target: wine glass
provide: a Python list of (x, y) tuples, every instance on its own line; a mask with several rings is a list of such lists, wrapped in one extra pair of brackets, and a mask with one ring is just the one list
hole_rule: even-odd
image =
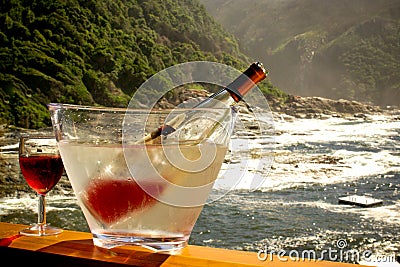
[(20, 137), (19, 148), (19, 162), (22, 174), (28, 184), (38, 195), (38, 222), (21, 231), (19, 234), (33, 236), (42, 236), (55, 235), (61, 233), (62, 229), (48, 225), (46, 221), (45, 196), (58, 182), (62, 175), (64, 168), (62, 160), (58, 150), (58, 145), (54, 136), (50, 135), (24, 135)]

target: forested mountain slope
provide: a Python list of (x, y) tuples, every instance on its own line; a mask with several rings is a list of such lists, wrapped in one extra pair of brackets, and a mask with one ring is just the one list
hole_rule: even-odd
[(400, 0), (390, 0), (371, 1), (367, 0), (331, 0), (327, 1), (313, 0), (261, 0), (257, 1), (247, 0), (201, 0), (220, 23), (238, 38), (240, 46), (251, 55), (259, 55), (271, 68), (270, 76), (273, 84), (290, 93), (306, 96), (314, 95), (335, 98), (342, 98), (384, 105), (400, 105), (400, 99), (400, 22)]
[[(188, 0), (64, 0), (0, 0), (0, 122), (28, 128), (37, 128), (51, 124), (46, 104), (50, 102), (58, 102), (93, 105), (118, 106), (122, 107), (126, 106), (135, 90), (151, 75), (171, 65), (194, 60), (205, 60), (221, 62), (240, 69), (244, 69), (251, 60), (240, 51), (236, 39), (225, 31), (206, 11), (203, 5), (196, 1)], [(262, 86), (265, 90), (279, 92), (266, 80)]]

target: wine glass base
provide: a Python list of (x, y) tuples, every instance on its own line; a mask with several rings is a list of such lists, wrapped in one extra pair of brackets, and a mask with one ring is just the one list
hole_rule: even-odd
[(63, 230), (59, 228), (50, 226), (51, 225), (45, 224), (43, 225), (35, 224), (28, 228), (26, 228), (24, 229), (19, 232), (19, 234), (29, 236), (47, 236), (60, 234)]

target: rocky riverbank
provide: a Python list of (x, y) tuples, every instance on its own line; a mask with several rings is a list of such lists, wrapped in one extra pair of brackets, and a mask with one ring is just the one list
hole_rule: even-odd
[(283, 103), (277, 100), (272, 99), (270, 102), (271, 109), (276, 112), (285, 114), (299, 118), (325, 118), (330, 116), (343, 117), (364, 117), (370, 114), (382, 114), (388, 111), (376, 106), (362, 103), (355, 101), (346, 100), (342, 99), (338, 100), (334, 100), (320, 97), (304, 97), (289, 95), (286, 101)]

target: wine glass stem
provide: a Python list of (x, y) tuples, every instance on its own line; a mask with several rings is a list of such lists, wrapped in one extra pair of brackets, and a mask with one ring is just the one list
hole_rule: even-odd
[(39, 194), (38, 195), (38, 225), (41, 226), (45, 225), (46, 223), (46, 211), (45, 207), (46, 203), (45, 199), (45, 195)]

